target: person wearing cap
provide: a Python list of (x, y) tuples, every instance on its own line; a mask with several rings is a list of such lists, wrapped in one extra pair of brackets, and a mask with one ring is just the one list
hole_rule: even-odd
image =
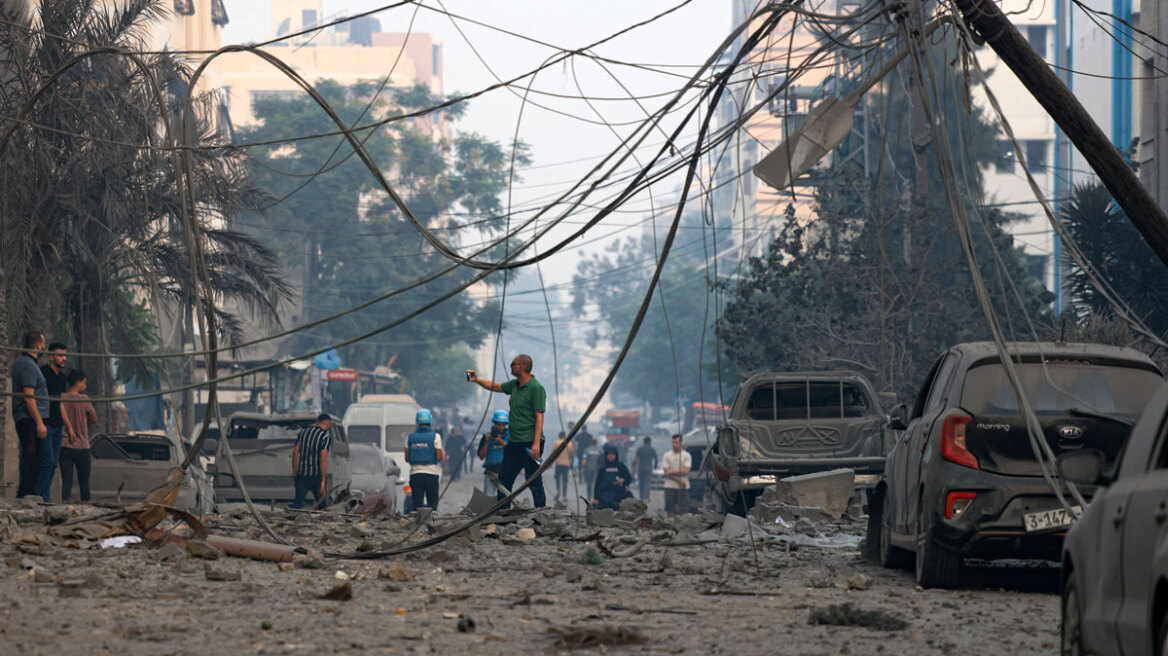
[(483, 492), (489, 496), (497, 496), (498, 488), (498, 474), (509, 437), (509, 413), (505, 410), (496, 410), (493, 415), (490, 431), (484, 433), (480, 439), (477, 452), (479, 457), (483, 462), (484, 475), (483, 480)]
[(432, 428), (433, 417), (429, 409), (420, 409), (416, 415), (416, 430), (407, 437), (405, 458), (410, 465), (410, 484), (414, 508), (419, 509), (425, 505), (436, 512), (438, 506), (440, 465), (445, 459), (441, 435)]
[(541, 477), (536, 475), (544, 448), (543, 424), (546, 407), (546, 390), (532, 374), (533, 362), (529, 355), (519, 354), (512, 360), (510, 369), (515, 378), (501, 383), (479, 378), (474, 370), (466, 370), (467, 379), (491, 391), (500, 392), (509, 396), (509, 427), (510, 435), (499, 471), (499, 479), (502, 488), (496, 494), (501, 501), (505, 496), (503, 489), (511, 489), (521, 470), (529, 481), (528, 489), (531, 494), (534, 507), (541, 508), (546, 506), (546, 496)]
[(295, 495), (292, 509), (302, 509), (306, 501), (308, 493), (312, 492), (314, 500), (314, 507), (319, 507), (325, 499), (325, 483), (328, 453), (331, 443), (329, 432), (331, 427), (331, 417), (326, 412), (317, 416), (315, 424), (302, 428), (298, 433), (292, 455)]
[(619, 448), (616, 444), (608, 443), (603, 447), (604, 459), (600, 464), (595, 480), (592, 504), (598, 508), (618, 510), (622, 500), (632, 496), (628, 486), (632, 478), (628, 468), (619, 459)]

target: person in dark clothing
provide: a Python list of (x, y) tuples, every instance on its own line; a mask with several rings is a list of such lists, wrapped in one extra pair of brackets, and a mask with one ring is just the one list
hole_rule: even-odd
[(34, 396), (48, 396), (48, 391), (44, 376), (37, 364), (37, 359), (45, 344), (44, 335), (33, 330), (24, 334), (22, 345), (24, 352), (11, 363), (10, 374), (13, 394), (24, 394), (12, 397), (12, 414), (20, 445), (18, 499), (34, 493), (40, 469), (42, 446), (48, 431), (46, 423), (49, 413), (49, 401), (35, 399)]
[(637, 473), (637, 478), (640, 499), (647, 502), (650, 500), (652, 476), (653, 472), (657, 465), (658, 457), (657, 453), (651, 445), (651, 438), (646, 436), (641, 446), (637, 448), (633, 462), (634, 468)]
[(467, 457), (466, 453), (467, 442), (463, 438), (460, 430), (455, 430), (446, 435), (446, 449), (450, 455), (448, 463), (448, 471), (451, 481), (457, 481), (460, 477), (465, 464), (462, 460)]
[(72, 500), (72, 482), (76, 470), (80, 499), (84, 504), (90, 501), (90, 487), (89, 482), (91, 467), (89, 437), (89, 425), (98, 423), (98, 416), (86, 393), (87, 382), (85, 373), (76, 369), (69, 371), (67, 380), (68, 390), (62, 397), (62, 411), (71, 430), (64, 436), (59, 462), (61, 481), (61, 499), (64, 504)]
[(295, 498), (292, 508), (299, 509), (304, 506), (309, 492), (313, 492), (314, 506), (320, 506), (325, 498), (325, 480), (327, 468), (327, 457), (331, 442), (329, 432), (331, 425), (331, 416), (323, 413), (318, 416), (316, 423), (300, 430), (292, 454), (295, 491)]
[[(34, 490), (34, 494), (48, 501), (54, 476), (57, 470), (62, 441), (65, 433), (73, 433), (61, 411), (60, 400), (49, 402), (49, 416), (46, 422), (46, 438), (40, 442), (42, 447), (39, 472)], [(49, 345), (47, 350), (48, 364), (42, 366), (41, 370), (46, 382), (46, 388), (50, 396), (59, 397), (67, 392), (67, 372), (65, 368), (67, 357), (67, 348), (63, 343), (56, 342)]]
[(439, 500), (440, 474), (441, 464), (446, 460), (443, 448), (442, 436), (432, 429), (432, 413), (427, 409), (419, 409), (416, 414), (416, 430), (407, 437), (405, 458), (410, 465), (410, 484), (414, 509), (421, 509), (425, 505), (436, 512)]
[(504, 410), (496, 410), (493, 416), (491, 429), (488, 433), (484, 433), (479, 442), (478, 449), (478, 457), (483, 460), (484, 477), (483, 484), (483, 491), (487, 496), (495, 497), (498, 491), (498, 475), (503, 459), (503, 452), (509, 438), (509, 413)]
[(500, 392), (509, 396), (509, 439), (505, 448), (498, 476), (501, 488), (497, 493), (497, 499), (502, 500), (506, 495), (502, 489), (512, 489), (518, 474), (522, 471), (528, 480), (528, 488), (535, 508), (546, 507), (546, 496), (541, 477), (536, 474), (541, 465), (540, 459), (544, 449), (543, 425), (546, 408), (546, 390), (532, 374), (533, 362), (529, 355), (519, 354), (511, 362), (511, 372), (516, 378), (500, 383), (478, 378), (475, 370), (467, 370), (467, 380), (491, 391)]
[(593, 505), (600, 509), (619, 509), (621, 501), (632, 496), (628, 488), (632, 477), (628, 469), (618, 458), (619, 448), (613, 444), (606, 444), (603, 449), (604, 459), (599, 468), (595, 480), (593, 496)]

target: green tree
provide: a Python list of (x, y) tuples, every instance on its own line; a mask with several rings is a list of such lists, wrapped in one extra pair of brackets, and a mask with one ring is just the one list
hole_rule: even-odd
[[(192, 190), (199, 200), (193, 225), (185, 225), (172, 152), (151, 147), (165, 145), (166, 125), (176, 126), (192, 70), (179, 56), (164, 53), (143, 55), (145, 69), (119, 54), (100, 54), (68, 69), (38, 100), (0, 158), (0, 220), (3, 224), (5, 316), (11, 335), (33, 326), (86, 352), (145, 352), (159, 343), (157, 317), (167, 309), (189, 306), (193, 285), (187, 234), (198, 232), (217, 304), (241, 306), (272, 322), (288, 293), (274, 254), (255, 239), (230, 227), (237, 214), (257, 208), (265, 197), (249, 180), (242, 153), (213, 147), (194, 153)], [(162, 0), (130, 0), (113, 4), (96, 0), (63, 0), (39, 4), (40, 30), (25, 30), (15, 21), (0, 24), (0, 45), (8, 56), (15, 80), (0, 87), (0, 113), (13, 117), (66, 61), (87, 50), (111, 46), (140, 52), (151, 27), (167, 10)], [(223, 146), (215, 119), (222, 102), (214, 93), (196, 93), (192, 110), (194, 145)], [(112, 371), (107, 360), (97, 358), (79, 363), (89, 374), (92, 394), (111, 394)], [(238, 316), (221, 309), (216, 327), (228, 340), (240, 338)], [(122, 374), (143, 373), (142, 366), (130, 366)]]
[[(300, 273), (303, 322), (322, 318), (398, 288), (449, 265), (400, 213), (341, 137), (321, 137), (278, 146), (261, 146), (250, 149), (257, 157), (256, 174), (279, 200), (255, 230)], [(461, 103), (420, 117), (389, 123), (372, 133), (360, 132), (366, 149), (417, 217), (453, 244), (461, 240), (468, 250), (505, 227), (499, 195), (508, 182), (512, 153), (499, 144), (475, 134), (444, 135), (466, 108)], [(449, 405), (472, 392), (458, 372), (473, 362), (467, 347), (478, 347), (498, 322), (495, 303), (478, 304), (465, 292), (381, 336), (340, 349), (342, 363), (367, 370), (390, 363), (406, 380), (406, 388), (428, 404)], [(474, 275), (463, 267), (431, 283), (292, 338), (287, 347), (291, 352), (309, 350), (362, 333), (400, 317)], [(440, 102), (424, 86), (378, 92), (380, 85), (371, 82), (348, 87), (325, 80), (315, 88), (349, 125), (363, 125), (393, 115), (431, 106)], [(260, 97), (252, 105), (260, 125), (240, 132), (243, 144), (332, 131), (337, 127), (311, 98), (304, 95), (290, 98)], [(516, 167), (529, 162), (522, 143), (514, 156)]]
[[(1061, 209), (1061, 220), (1087, 260), (1123, 301), (1128, 304), (1134, 314), (1145, 322), (1153, 333), (1165, 337), (1168, 332), (1168, 271), (1100, 182), (1092, 181), (1075, 185), (1071, 196)], [(1093, 315), (1114, 316), (1111, 305), (1090, 280), (1085, 270), (1072, 262), (1067, 278), (1076, 315), (1082, 322)]]
[[(907, 119), (912, 113), (902, 85), (890, 79), (887, 95), (869, 98), (873, 132), (869, 143), (882, 145), (878, 169), (869, 177), (848, 153), (860, 144), (845, 142), (837, 160), (845, 163), (809, 177), (816, 190), (811, 218), (799, 218), (789, 207), (779, 236), (761, 257), (751, 258), (733, 290), (717, 330), (740, 371), (851, 369), (867, 375), (878, 388), (909, 399), (938, 353), (954, 343), (989, 337), (988, 328), (973, 292), (971, 274), (957, 238), (943, 190), (945, 182), (928, 149), (928, 192), (916, 203), (911, 202), (915, 163)], [(938, 123), (947, 132), (959, 159), (959, 192), (969, 210), (978, 261), (1008, 335), (1029, 338), (1023, 314), (1039, 320), (1047, 316), (1050, 297), (1004, 229), (1016, 217), (985, 207), (987, 198), (981, 171), (1000, 160), (999, 131), (978, 108), (966, 105), (962, 78), (950, 69), (942, 51), (935, 64), (941, 79)]]

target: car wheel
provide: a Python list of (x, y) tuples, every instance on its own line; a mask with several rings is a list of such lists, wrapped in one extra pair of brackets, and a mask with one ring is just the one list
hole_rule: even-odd
[(961, 556), (939, 545), (931, 538), (922, 503), (918, 505), (916, 572), (916, 578), (919, 585), (926, 588), (946, 588), (954, 586), (960, 577), (963, 561)]
[(891, 544), (892, 526), (891, 511), (887, 502), (887, 489), (881, 488), (873, 493), (869, 506), (868, 534), (866, 538), (869, 561), (889, 569), (906, 569), (910, 563), (911, 554)]
[(1079, 596), (1073, 574), (1067, 578), (1063, 587), (1061, 603), (1062, 616), (1061, 623), (1061, 641), (1060, 656), (1083, 656), (1081, 611)]

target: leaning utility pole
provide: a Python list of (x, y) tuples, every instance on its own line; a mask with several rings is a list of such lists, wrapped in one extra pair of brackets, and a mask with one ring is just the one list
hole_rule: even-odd
[(1078, 100), (1033, 49), (992, 0), (954, 0), (971, 29), (991, 47), (1065, 133), (1098, 176), (1111, 195), (1163, 262), (1168, 266), (1168, 217)]
[[(1151, 51), (1143, 61), (1145, 67), (1138, 74), (1143, 77), (1140, 96), (1142, 100), (1139, 159), (1141, 179), (1161, 208), (1168, 206), (1168, 80), (1156, 73), (1168, 69), (1168, 51), (1152, 43)], [(1168, 7), (1161, 6), (1162, 0), (1143, 0), (1141, 4), (1140, 19), (1141, 28), (1161, 41), (1168, 40)]]

